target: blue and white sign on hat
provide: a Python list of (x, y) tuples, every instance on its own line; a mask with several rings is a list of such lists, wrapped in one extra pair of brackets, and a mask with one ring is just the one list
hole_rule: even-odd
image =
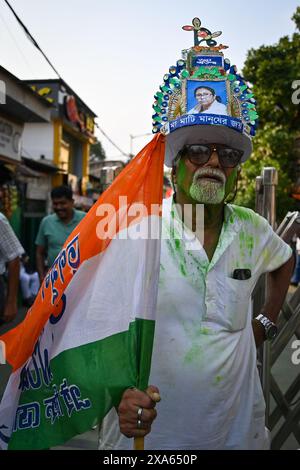
[[(155, 96), (153, 120), (153, 133), (162, 132), (166, 137), (165, 164), (170, 167), (179, 150), (187, 143), (210, 142), (227, 144), (244, 151), (242, 162), (250, 156), (252, 149), (252, 138), (255, 134), (258, 116), (255, 105), (255, 100), (251, 91), (243, 78), (238, 74), (235, 66), (231, 66), (229, 60), (225, 58), (221, 50), (228, 48), (222, 44), (218, 45), (214, 39), (222, 34), (221, 30), (213, 33), (202, 26), (199, 18), (194, 18), (191, 25), (183, 26), (183, 29), (194, 33), (194, 47), (182, 51), (182, 59), (178, 60), (175, 66), (171, 66), (168, 73), (164, 75), (162, 84)], [(206, 46), (200, 44), (204, 42)]]

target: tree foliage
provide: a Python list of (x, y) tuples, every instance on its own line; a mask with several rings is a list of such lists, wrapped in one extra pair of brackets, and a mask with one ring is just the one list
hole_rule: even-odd
[(277, 189), (277, 214), (279, 219), (283, 218), (289, 210), (295, 210), (295, 202), (291, 195), (292, 187), (295, 182), (295, 166), (296, 154), (294, 148), (294, 143), (300, 129), (300, 106), (292, 103), (292, 84), (295, 80), (300, 79), (300, 7), (298, 7), (293, 17), (297, 30), (291, 37), (285, 36), (279, 39), (277, 44), (267, 46), (263, 45), (259, 48), (249, 50), (243, 71), (244, 76), (253, 86), (253, 90), (257, 103), (257, 108), (259, 116), (259, 129), (254, 140), (254, 150), (251, 157), (243, 166), (237, 201), (239, 204), (254, 208), (255, 202), (255, 178), (260, 175), (263, 167), (272, 166), (278, 170), (279, 182)]
[(101, 160), (105, 160), (106, 156), (105, 152), (102, 145), (100, 141), (98, 141), (98, 139), (96, 143), (91, 145), (90, 151), (90, 155), (98, 157)]

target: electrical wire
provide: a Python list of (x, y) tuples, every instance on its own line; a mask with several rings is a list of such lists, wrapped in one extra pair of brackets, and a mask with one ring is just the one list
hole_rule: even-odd
[(98, 123), (95, 123), (95, 125), (98, 129), (106, 138), (122, 155), (128, 158), (129, 156), (130, 158), (129, 154), (124, 152), (118, 145), (113, 142), (111, 138), (107, 135), (99, 125)]
[(8, 33), (12, 40), (15, 45), (16, 48), (20, 54), (20, 55), (24, 61), (24, 62), (30, 71), (32, 74), (33, 72), (33, 71), (27, 60), (25, 56), (21, 50), (19, 46), (17, 41), (12, 33), (9, 28), (4, 18), (0, 11), (0, 17)]
[(29, 39), (32, 43), (39, 51), (43, 56), (50, 66), (54, 71), (61, 80), (62, 78), (56, 69), (43, 51), (40, 47), (37, 42), (33, 37), (26, 26), (25, 25), (21, 20), (13, 8), (8, 1), (9, 0), (4, 0), (7, 5), (13, 14), (19, 24), (22, 28)]
[[(7, 5), (22, 28), (29, 39), (32, 43), (41, 53), (45, 59), (60, 79), (63, 80), (62, 78), (56, 69), (46, 55), (42, 50), (25, 25), (21, 20), (13, 8), (10, 4), (8, 0), (4, 0)], [(113, 142), (113, 141), (103, 130), (96, 122), (95, 124), (96, 126), (99, 130), (114, 147), (124, 156), (128, 158), (130, 157), (130, 155), (122, 150), (118, 145)]]

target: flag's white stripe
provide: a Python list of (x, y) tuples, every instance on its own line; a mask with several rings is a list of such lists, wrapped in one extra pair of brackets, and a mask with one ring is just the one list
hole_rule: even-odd
[(160, 239), (131, 239), (134, 234), (145, 232), (151, 218), (152, 225), (160, 225), (160, 217), (152, 216), (149, 218), (144, 218), (139, 227), (135, 226), (129, 228), (129, 237), (123, 239), (125, 232), (121, 233), (121, 239), (113, 239), (105, 251), (82, 264), (66, 290), (67, 306), (64, 314), (58, 324), (53, 327), (54, 341), (51, 351), (51, 359), (65, 350), (100, 340), (117, 333), (128, 330), (129, 324), (137, 318), (148, 319), (154, 319), (157, 298), (156, 291), (158, 283), (160, 252)]

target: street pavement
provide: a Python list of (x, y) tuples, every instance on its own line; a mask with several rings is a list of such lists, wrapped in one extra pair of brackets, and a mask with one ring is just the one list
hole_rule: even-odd
[[(286, 347), (272, 368), (272, 373), (276, 381), (283, 392), (285, 392), (294, 379), (300, 372), (300, 366), (292, 364), (291, 356), (294, 351), (291, 346), (292, 343), (295, 338), (294, 337)], [(98, 428), (95, 428), (70, 440), (63, 445), (53, 448), (53, 450), (90, 450), (97, 449), (98, 432)], [(4, 365), (0, 365), (0, 400), (2, 396), (12, 368), (6, 364)], [(19, 310), (18, 315), (12, 324), (0, 326), (0, 335), (12, 328), (22, 321), (26, 314), (26, 309), (22, 307)], [(284, 450), (295, 450), (300, 448), (300, 445), (292, 434), (291, 434), (281, 449)], [(272, 433), (273, 436), (283, 422), (282, 418)], [(288, 295), (292, 295), (296, 288), (290, 287)], [(275, 404), (273, 398), (271, 400), (271, 411)]]

